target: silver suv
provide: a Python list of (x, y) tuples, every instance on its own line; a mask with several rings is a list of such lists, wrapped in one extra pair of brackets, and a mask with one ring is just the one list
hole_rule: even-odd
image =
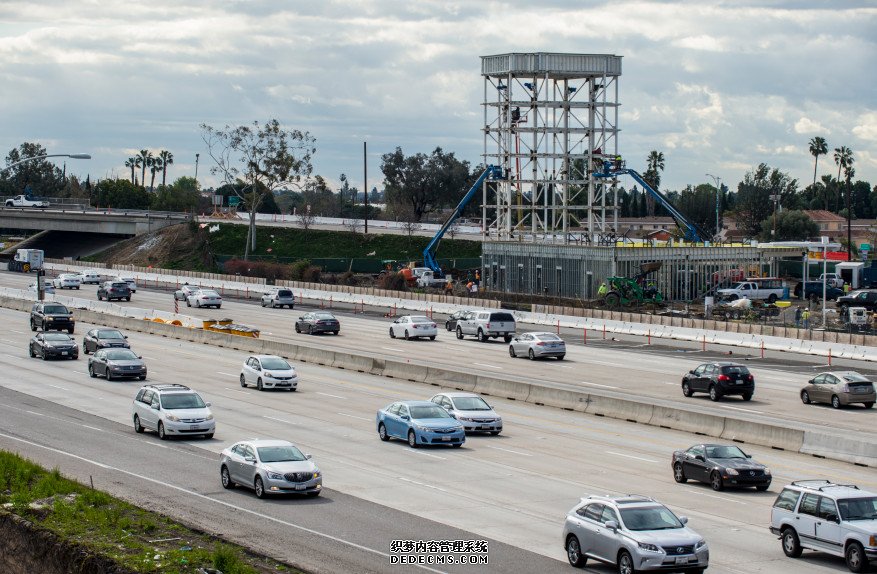
[(289, 309), (293, 309), (295, 304), (295, 298), (291, 289), (285, 288), (281, 288), (277, 289), (274, 289), (265, 293), (261, 296), (261, 306), (274, 308), (279, 307), (288, 307)]
[(563, 531), (563, 541), (569, 563), (576, 567), (583, 567), (589, 558), (617, 567), (619, 574), (631, 574), (635, 572), (652, 570), (670, 572), (702, 573), (709, 565), (709, 552), (706, 540), (686, 526), (687, 518), (677, 516), (665, 506), (650, 498), (633, 495), (620, 496), (588, 496), (568, 512)]
[(857, 486), (836, 484), (826, 480), (805, 480), (793, 482), (782, 489), (772, 508), (770, 531), (779, 536), (785, 556), (796, 558), (801, 556), (803, 549), (814, 550), (845, 558), (847, 566), (852, 572), (867, 572), (870, 560), (877, 560), (877, 494), (861, 490)]
[(215, 434), (215, 421), (208, 402), (204, 402), (199, 394), (186, 386), (178, 384), (150, 384), (141, 388), (132, 403), (132, 418), (135, 432), (140, 433), (147, 429), (156, 431), (163, 441), (172, 435), (202, 435), (210, 440)]
[(507, 311), (477, 311), (458, 319), (456, 327), (456, 335), (458, 339), (463, 339), (464, 335), (475, 335), (480, 342), (485, 342), (490, 338), (503, 337), (505, 342), (509, 343), (515, 334), (516, 328), (516, 323), (513, 315)]

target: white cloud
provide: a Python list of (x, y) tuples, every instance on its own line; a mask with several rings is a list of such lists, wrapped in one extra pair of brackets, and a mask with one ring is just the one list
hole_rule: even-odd
[(877, 112), (871, 111), (860, 116), (857, 125), (851, 129), (852, 133), (861, 139), (869, 141), (877, 142)]
[(818, 122), (806, 117), (801, 117), (794, 125), (794, 132), (798, 134), (825, 134), (830, 132)]

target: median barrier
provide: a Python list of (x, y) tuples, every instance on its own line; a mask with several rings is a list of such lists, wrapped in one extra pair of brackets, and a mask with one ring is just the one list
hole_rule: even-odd
[(333, 358), (332, 367), (370, 374), (374, 371), (374, 360), (369, 356), (345, 353), (336, 351)]
[(385, 359), (383, 368), (381, 374), (386, 377), (422, 383), (426, 382), (428, 373), (428, 366), (408, 362), (407, 360)]
[(803, 443), (799, 452), (820, 457), (842, 460), (862, 465), (877, 466), (877, 445), (869, 437), (861, 438), (854, 434), (839, 435), (822, 432), (804, 431)]
[(585, 412), (590, 402), (590, 396), (588, 392), (584, 391), (571, 390), (551, 387), (539, 384), (531, 384), (526, 402), (581, 412)]
[(653, 410), (654, 408), (652, 404), (627, 399), (623, 399), (606, 396), (598, 395), (591, 392), (585, 413), (625, 420), (632, 422), (643, 423), (649, 423), (653, 416)]
[(298, 346), (295, 352), (295, 359), (299, 361), (332, 367), (335, 360), (335, 353), (336, 352), (324, 349), (310, 347)]
[(492, 377), (476, 375), (475, 393), (517, 400), (526, 401), (528, 397), (532, 385), (529, 383), (514, 381)]
[(649, 421), (649, 425), (716, 437), (720, 436), (724, 429), (725, 418), (721, 416), (659, 405), (654, 405), (652, 417)]
[(456, 371), (434, 367), (428, 367), (425, 382), (435, 386), (448, 387), (462, 391), (474, 392), (476, 387), (477, 377), (474, 373)]
[(804, 439), (804, 431), (783, 426), (779, 424), (769, 424), (725, 417), (725, 423), (720, 438), (745, 443), (754, 444), (796, 452), (800, 452)]

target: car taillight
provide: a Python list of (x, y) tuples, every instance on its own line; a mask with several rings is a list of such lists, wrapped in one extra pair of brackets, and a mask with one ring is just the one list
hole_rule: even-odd
[(437, 326), (436, 324), (432, 324), (431, 323), (430, 328), (436, 328)]
[(724, 375), (719, 375), (718, 379), (716, 379), (720, 382), (726, 382), (730, 381), (730, 378), (726, 375), (722, 374)]
[(535, 344), (538, 346), (544, 346), (547, 344), (544, 342), (539, 342)]
[(418, 326), (419, 325), (415, 324), (411, 326), (415, 329), (419, 328), (418, 327)]
[(754, 380), (753, 376), (750, 374), (751, 375), (747, 375), (746, 380), (751, 382), (752, 381)]
[(489, 321), (486, 325), (486, 328), (489, 329), (490, 329), (490, 325)]

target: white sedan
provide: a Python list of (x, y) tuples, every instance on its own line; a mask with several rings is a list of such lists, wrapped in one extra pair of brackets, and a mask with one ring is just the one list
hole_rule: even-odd
[(221, 307), (222, 301), (222, 297), (215, 290), (205, 289), (199, 289), (186, 297), (187, 306), (204, 307), (214, 307), (218, 309)]
[(78, 271), (78, 275), (82, 284), (100, 284), (102, 281), (102, 276), (100, 272), (96, 270), (92, 269), (87, 269), (79, 272)]
[(242, 387), (246, 387), (251, 384), (255, 385), (258, 390), (271, 389), (286, 389), (292, 391), (297, 391), (298, 377), (295, 368), (284, 359), (278, 356), (268, 355), (250, 355), (244, 364), (239, 379)]
[(406, 315), (398, 318), (390, 325), (389, 332), (391, 338), (403, 337), (407, 340), (414, 338), (422, 338), (427, 337), (431, 340), (435, 340), (437, 333), (437, 325), (429, 318), (425, 316), (416, 316)]
[(52, 280), (52, 285), (57, 289), (80, 289), (81, 283), (82, 283), (80, 275), (71, 273), (60, 274), (60, 275)]

